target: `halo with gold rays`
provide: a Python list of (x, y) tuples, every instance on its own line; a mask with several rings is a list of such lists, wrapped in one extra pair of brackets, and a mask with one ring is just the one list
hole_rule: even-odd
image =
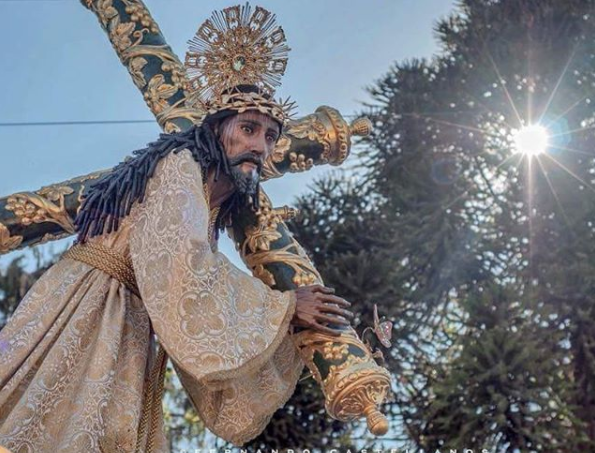
[[(240, 85), (255, 85), (264, 96), (258, 100), (259, 111), (263, 108), (265, 96), (272, 98), (286, 69), (289, 49), (283, 29), (277, 25), (275, 15), (258, 5), (254, 10), (248, 3), (242, 6), (238, 5), (213, 12), (212, 16), (201, 25), (196, 34), (189, 42), (189, 49), (184, 60), (189, 82), (188, 93), (191, 102), (199, 102), (208, 111), (212, 111), (214, 107), (222, 108), (224, 96), (233, 92), (234, 88)], [(286, 111), (285, 104), (268, 100), (271, 107)], [(251, 96), (242, 96), (248, 101)]]

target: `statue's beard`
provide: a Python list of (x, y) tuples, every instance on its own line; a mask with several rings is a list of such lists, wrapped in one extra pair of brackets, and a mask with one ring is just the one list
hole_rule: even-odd
[[(238, 193), (244, 195), (253, 196), (257, 194), (260, 180), (260, 176), (262, 168), (262, 161), (252, 153), (248, 152), (229, 159), (230, 171), (230, 175), (233, 183)], [(256, 165), (255, 171), (251, 171), (245, 172), (241, 170), (240, 166), (246, 162), (250, 162)]]

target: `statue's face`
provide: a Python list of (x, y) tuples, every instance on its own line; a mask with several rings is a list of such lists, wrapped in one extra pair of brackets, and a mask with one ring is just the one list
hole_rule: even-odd
[(238, 191), (244, 194), (252, 195), (256, 193), (257, 186), (260, 179), (263, 163), (273, 151), (280, 134), (279, 124), (266, 115), (258, 112), (247, 111), (227, 118), (221, 123), (219, 133), (220, 138), (230, 163), (232, 179)]

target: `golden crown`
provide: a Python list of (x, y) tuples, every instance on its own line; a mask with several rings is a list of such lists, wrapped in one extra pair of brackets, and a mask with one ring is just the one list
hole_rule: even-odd
[[(187, 96), (191, 105), (198, 105), (209, 115), (221, 110), (234, 110), (240, 113), (249, 110), (256, 110), (268, 115), (284, 124), (288, 121), (295, 104), (287, 100), (274, 100), (273, 96), (287, 67), (289, 48), (286, 44), (285, 34), (282, 28), (276, 24), (275, 15), (258, 5), (253, 12), (250, 4), (244, 4), (213, 12), (212, 16), (202, 24), (195, 35), (189, 42), (189, 49), (186, 54), (185, 63), (188, 79)], [(242, 90), (237, 87), (246, 86), (255, 86), (257, 90)]]

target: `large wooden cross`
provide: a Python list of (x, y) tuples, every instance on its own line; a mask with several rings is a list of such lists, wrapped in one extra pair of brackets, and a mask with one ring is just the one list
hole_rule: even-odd
[[(80, 0), (84, 5), (97, 16), (118, 56), (127, 69), (161, 127), (167, 132), (183, 131), (203, 118), (203, 113), (186, 104), (184, 67), (167, 44), (156, 23), (141, 0)], [(321, 385), (326, 396), (325, 404), (330, 415), (345, 421), (366, 415), (371, 432), (382, 435), (389, 428), (386, 419), (376, 408), (384, 399), (390, 386), (390, 377), (387, 371), (376, 364), (370, 351), (350, 327), (336, 340), (307, 330), (294, 335), (303, 359)], [(322, 283), (322, 279), (298, 242), (293, 237), (284, 221), (293, 215), (290, 208), (273, 208), (268, 197), (261, 191), (260, 208), (257, 213), (246, 207), (234, 217), (231, 234), (242, 259), (255, 276), (271, 287), (283, 291), (315, 283)], [(88, 184), (104, 172), (98, 172), (34, 191), (14, 194), (0, 200), (0, 253), (74, 234), (73, 222)], [(290, 124), (271, 157), (264, 165), (263, 179), (279, 177), (288, 172), (304, 171), (318, 164), (340, 165), (349, 154), (352, 135), (365, 135), (371, 131), (369, 120), (359, 119), (348, 125), (336, 109), (322, 106), (316, 112)], [(336, 347), (346, 351), (340, 360), (327, 353)]]
[[(81, 0), (84, 6), (96, 14), (121, 62), (126, 66), (132, 78), (161, 127), (167, 132), (185, 130), (201, 119), (204, 113), (186, 105), (185, 80), (185, 68), (166, 42), (158, 26), (141, 0)], [(234, 218), (232, 235), (242, 259), (254, 275), (276, 289), (285, 290), (322, 281), (320, 277), (298, 243), (292, 238), (284, 221), (295, 213), (287, 207), (274, 209), (263, 191), (260, 212), (256, 214), (247, 208)], [(22, 192), (0, 199), (0, 253), (65, 237), (74, 234), (73, 221), (87, 186), (104, 172), (99, 172), (50, 186), (34, 192)], [(365, 119), (357, 120), (350, 126), (334, 108), (322, 106), (314, 113), (292, 123), (263, 169), (263, 180), (279, 177), (288, 172), (305, 171), (318, 164), (340, 165), (348, 155), (351, 144), (351, 136), (369, 132), (369, 126)]]

